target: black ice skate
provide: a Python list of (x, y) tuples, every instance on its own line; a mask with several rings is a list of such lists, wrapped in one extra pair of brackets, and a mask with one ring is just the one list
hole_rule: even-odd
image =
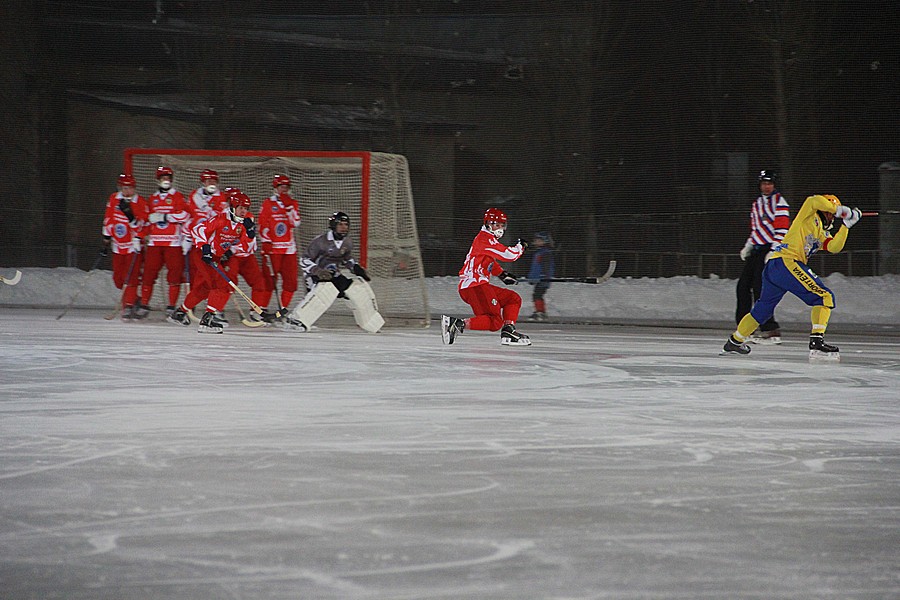
[(125, 322), (132, 322), (135, 318), (134, 312), (136, 307), (133, 305), (128, 305), (123, 308), (121, 314), (121, 320)]
[(133, 319), (140, 320), (145, 319), (149, 315), (150, 311), (150, 307), (142, 304), (138, 302), (134, 307), (133, 315)]
[(463, 332), (465, 328), (465, 322), (463, 319), (442, 315), (441, 326), (442, 341), (446, 344), (454, 344), (455, 338)]
[(206, 310), (201, 318), (198, 329), (198, 333), (224, 333), (224, 327), (215, 318), (215, 314)]
[(824, 334), (811, 334), (809, 341), (809, 362), (840, 362), (840, 356), (838, 347), (824, 343)]
[(720, 355), (725, 355), (734, 354), (745, 355), (749, 354), (751, 350), (749, 346), (744, 343), (739, 342), (732, 336), (730, 336), (726, 342)]
[(214, 323), (216, 323), (224, 329), (229, 327), (229, 323), (223, 312), (217, 312), (213, 314), (212, 319)]
[(501, 345), (513, 345), (530, 346), (531, 342), (530, 337), (517, 331), (514, 324), (505, 324), (501, 330)]
[(180, 307), (178, 309), (174, 309), (172, 313), (167, 316), (167, 321), (174, 324), (185, 326), (189, 326), (191, 322), (190, 318), (187, 312)]

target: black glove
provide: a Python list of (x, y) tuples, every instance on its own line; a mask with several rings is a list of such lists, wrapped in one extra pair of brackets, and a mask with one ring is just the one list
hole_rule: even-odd
[(528, 249), (528, 243), (525, 239), (519, 238), (516, 243), (516, 244), (520, 244), (522, 246), (523, 252)]
[(338, 290), (339, 294), (338, 297), (344, 297), (344, 292), (349, 288), (353, 281), (341, 274), (338, 274), (332, 278), (332, 282)]
[(498, 276), (504, 284), (509, 285), (515, 285), (518, 281), (516, 277), (512, 274), (506, 271), (502, 271)]
[(372, 281), (366, 270), (362, 266), (358, 264), (354, 264), (352, 268), (352, 273), (362, 278), (366, 281)]
[(227, 262), (233, 255), (234, 254), (232, 250), (228, 248), (223, 254), (220, 260), (223, 263)]
[(204, 262), (210, 265), (214, 264), (214, 257), (211, 250), (211, 246), (208, 244), (203, 244), (201, 248), (203, 262)]
[(136, 220), (132, 209), (131, 204), (127, 199), (123, 198), (119, 201), (118, 207), (126, 216), (130, 222)]
[(111, 240), (110, 236), (103, 236), (103, 244), (100, 249), (99, 253), (101, 257), (108, 257), (110, 248)]
[(248, 217), (243, 219), (243, 224), (248, 237), (252, 240), (256, 235), (256, 225), (254, 221)]

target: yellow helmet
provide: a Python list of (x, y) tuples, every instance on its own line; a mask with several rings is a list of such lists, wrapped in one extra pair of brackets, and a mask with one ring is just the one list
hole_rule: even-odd
[(841, 206), (841, 203), (837, 196), (833, 195), (823, 195), (823, 197), (830, 201), (833, 204), (837, 207)]

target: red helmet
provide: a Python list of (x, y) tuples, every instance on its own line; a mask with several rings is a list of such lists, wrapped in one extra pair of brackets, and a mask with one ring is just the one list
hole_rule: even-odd
[(159, 179), (164, 176), (174, 177), (174, 171), (170, 167), (164, 166), (159, 166), (156, 171), (156, 179)]
[(249, 197), (244, 193), (238, 189), (234, 189), (228, 196), (230, 207), (235, 208), (242, 206), (249, 209), (251, 206), (251, 201)]
[(212, 179), (218, 181), (219, 177), (217, 172), (210, 169), (206, 169), (200, 173), (199, 179), (201, 183), (207, 180)]
[(508, 221), (507, 215), (502, 211), (496, 208), (490, 208), (485, 211), (484, 215), (483, 224), (493, 223), (497, 223), (505, 225)]
[(125, 186), (136, 187), (136, 180), (132, 175), (128, 174), (120, 174), (118, 178), (118, 186)]
[(274, 189), (278, 187), (278, 186), (283, 185), (291, 186), (291, 181), (289, 177), (282, 174), (274, 176), (272, 185)]

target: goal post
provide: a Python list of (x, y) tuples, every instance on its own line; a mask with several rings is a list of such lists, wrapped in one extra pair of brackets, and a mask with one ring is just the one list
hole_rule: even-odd
[[(158, 166), (169, 166), (175, 171), (174, 187), (187, 196), (200, 185), (199, 174), (208, 168), (218, 172), (220, 188), (238, 187), (252, 199), (251, 211), (257, 215), (263, 200), (271, 196), (273, 176), (286, 174), (292, 181), (291, 195), (298, 200), (302, 223), (295, 232), (299, 258), (312, 239), (327, 230), (328, 216), (337, 211), (343, 211), (351, 217), (351, 233), (358, 260), (368, 269), (381, 313), (389, 326), (429, 326), (430, 316), (407, 160), (403, 155), (372, 152), (177, 149), (165, 148), (127, 148), (124, 152), (123, 169), (135, 177), (139, 194), (146, 197), (156, 192), (155, 173)], [(299, 302), (305, 292), (301, 274), (300, 288), (293, 303)], [(352, 314), (349, 308), (335, 305), (334, 313)], [(241, 289), (247, 289), (245, 282), (240, 281)]]

